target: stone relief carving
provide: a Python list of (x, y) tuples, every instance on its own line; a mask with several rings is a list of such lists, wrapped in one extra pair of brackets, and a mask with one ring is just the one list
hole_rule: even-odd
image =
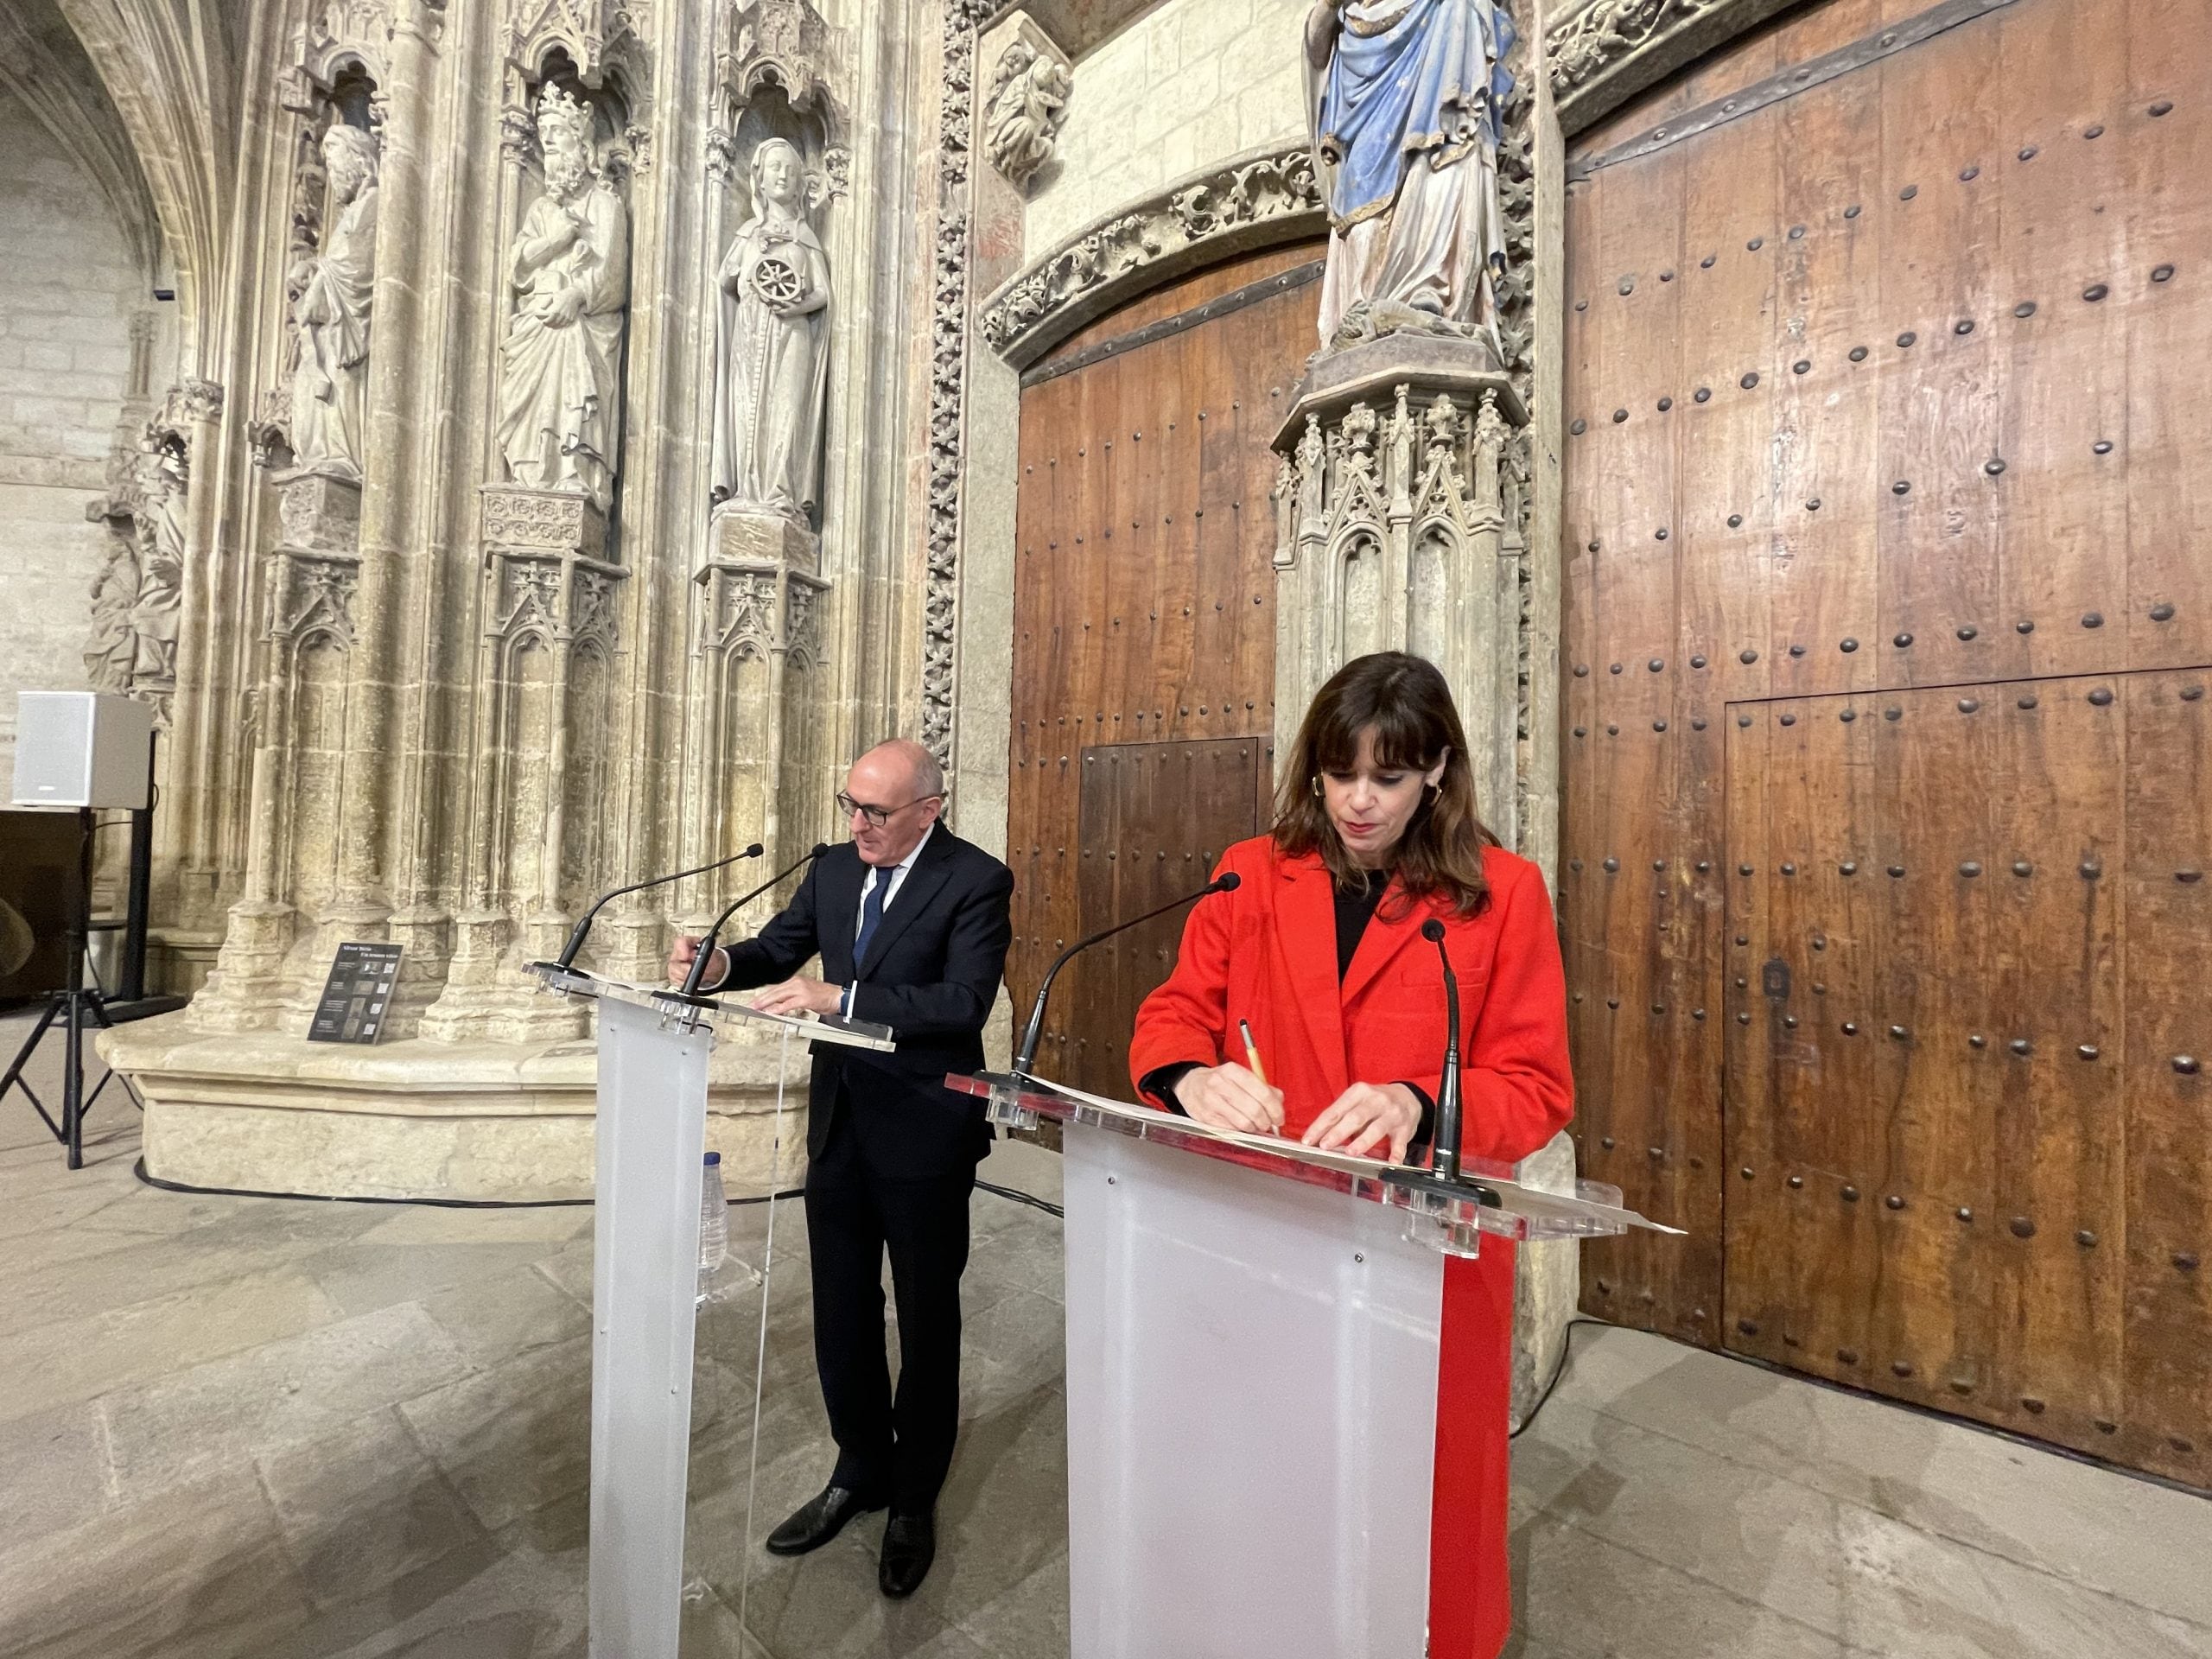
[(1550, 79), (1555, 94), (1563, 99), (1596, 79), (1656, 37), (1707, 13), (1726, 8), (1731, 0), (1589, 0), (1588, 3), (1567, 12), (1547, 34)]
[(716, 273), (721, 293), (717, 325), (711, 489), (715, 503), (775, 513), (810, 527), (819, 494), (820, 455), (828, 382), (830, 269), (822, 244), (805, 216), (806, 175), (797, 147), (779, 137), (761, 143), (751, 159), (753, 213), (737, 232)]
[(138, 657), (138, 642), (131, 615), (137, 601), (139, 577), (135, 537), (118, 526), (109, 538), (109, 550), (89, 589), (90, 629), (83, 657), (90, 689), (101, 693), (123, 694), (130, 690), (131, 674)]
[(593, 161), (592, 108), (554, 86), (540, 99), (537, 126), (544, 160), (546, 189), (531, 207), (516, 238), (509, 276), (518, 296), (503, 344), (497, 437), (511, 477), (521, 486), (582, 494), (603, 513), (609, 505), (620, 449), (621, 347), (628, 291), (628, 217), (620, 195)]
[(297, 327), (297, 354), (290, 385), (289, 440), (296, 467), (358, 483), (364, 451), (366, 384), (378, 198), (378, 150), (375, 140), (359, 129), (340, 123), (326, 132), (320, 149), (328, 172), (335, 222), (325, 246), (294, 274), (290, 314)]
[(1305, 27), (1309, 130), (1332, 226), (1319, 317), (1323, 350), (1402, 330), (1454, 334), (1487, 341), (1502, 366), (1497, 285), (1507, 266), (1497, 167), (1504, 105), (1515, 83), (1505, 60), (1516, 39), (1513, 20), (1491, 0), (1316, 0)]
[(1052, 156), (1073, 82), (1066, 62), (1024, 40), (1010, 42), (995, 70), (986, 124), (988, 152), (994, 167), (1021, 188)]
[(977, 25), (987, 9), (981, 0), (948, 0), (940, 105), (938, 231), (932, 282), (931, 384), (928, 440), (927, 550), (925, 581), (925, 632), (920, 740), (944, 767), (950, 769), (956, 677), (962, 436), (968, 302), (969, 134)]
[(136, 640), (136, 653), (130, 674), (131, 688), (165, 695), (175, 688), (176, 651), (186, 561), (187, 466), (182, 442), (170, 437), (153, 443), (146, 462), (137, 520), (137, 588), (128, 620)]
[(1235, 235), (1262, 221), (1313, 218), (1320, 208), (1320, 196), (1309, 153), (1302, 145), (1211, 170), (1104, 224), (1046, 257), (1008, 284), (984, 311), (979, 324), (985, 342), (1018, 364), (1033, 359), (1062, 331), (1071, 308), (1092, 297), (1106, 304), (1120, 289), (1144, 283), (1147, 268), (1169, 259), (1204, 261), (1205, 243)]

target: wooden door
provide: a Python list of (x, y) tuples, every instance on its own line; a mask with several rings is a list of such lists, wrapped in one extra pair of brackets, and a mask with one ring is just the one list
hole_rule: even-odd
[(1586, 1263), (1585, 1301), (1605, 1316), (1751, 1353), (2192, 1481), (2212, 1484), (2212, 1306), (2201, 1264), (2212, 1249), (2208, 948), (2212, 934), (2212, 447), (2202, 370), (2212, 350), (2212, 32), (2179, 0), (1946, 6), (1935, 24), (1877, 0), (1830, 0), (1763, 33), (1577, 141), (1568, 203), (1563, 912), (1585, 1168), (1694, 1238), (1597, 1245)]
[[(1073, 939), (1203, 884), (1224, 847), (1262, 828), (1274, 716), (1273, 434), (1309, 349), (1317, 311), (1318, 247), (1273, 250), (1209, 269), (1091, 326), (1027, 373), (1022, 392), (1008, 859), (1017, 878), (1008, 982), (1020, 1023), (1049, 962)], [(1040, 1066), (1078, 1085), (1126, 1096), (1126, 1040), (1137, 1002), (1168, 972), (1179, 920), (1152, 926), (1073, 964), (1057, 982)]]

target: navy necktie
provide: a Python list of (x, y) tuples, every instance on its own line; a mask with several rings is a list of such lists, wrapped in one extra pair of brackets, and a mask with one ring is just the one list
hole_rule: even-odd
[(882, 918), (893, 871), (879, 868), (874, 873), (874, 885), (864, 900), (860, 929), (855, 944), (853, 962), (855, 974), (864, 962), (870, 942)]

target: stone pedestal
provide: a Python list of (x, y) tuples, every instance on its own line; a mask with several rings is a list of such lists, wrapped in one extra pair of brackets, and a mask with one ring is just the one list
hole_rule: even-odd
[(582, 493), (499, 484), (480, 488), (482, 584), (475, 683), (477, 775), (466, 833), (467, 904), (453, 918), (453, 952), (439, 995), (421, 1020), (421, 1034), (438, 1041), (540, 1042), (582, 1036), (588, 1021), (582, 1006), (543, 995), (522, 964), (558, 951), (575, 918), (589, 903), (590, 830), (598, 821), (613, 716), (611, 674), (624, 567), (606, 559), (607, 519)]
[(1517, 532), (1519, 480), (1509, 474), (1510, 435), (1527, 412), (1484, 342), (1400, 333), (1316, 357), (1278, 434), (1276, 710), (1287, 733), (1325, 681), (1348, 659), (1378, 650), (1408, 650), (1433, 660), (1446, 672), (1467, 731), (1482, 813), (1508, 846), (1514, 846), (1520, 589), (1525, 551)]
[[(693, 736), (685, 769), (686, 866), (705, 864), (759, 840), (767, 851), (762, 868), (779, 869), (831, 830), (835, 772), (842, 761), (829, 746), (832, 691), (823, 625), (829, 585), (818, 574), (817, 541), (807, 530), (782, 515), (725, 504), (711, 521), (707, 556), (694, 574), (694, 663), (687, 729)], [(723, 886), (709, 877), (686, 887), (679, 914), (702, 922), (727, 901)], [(772, 894), (740, 921), (754, 925), (774, 907)]]

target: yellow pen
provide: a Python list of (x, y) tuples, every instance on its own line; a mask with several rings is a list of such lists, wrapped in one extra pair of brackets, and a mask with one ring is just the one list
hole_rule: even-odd
[(1249, 1069), (1262, 1085), (1267, 1085), (1267, 1078), (1252, 1032), (1247, 1021), (1240, 1018), (1238, 1027), (1247, 1057)]

